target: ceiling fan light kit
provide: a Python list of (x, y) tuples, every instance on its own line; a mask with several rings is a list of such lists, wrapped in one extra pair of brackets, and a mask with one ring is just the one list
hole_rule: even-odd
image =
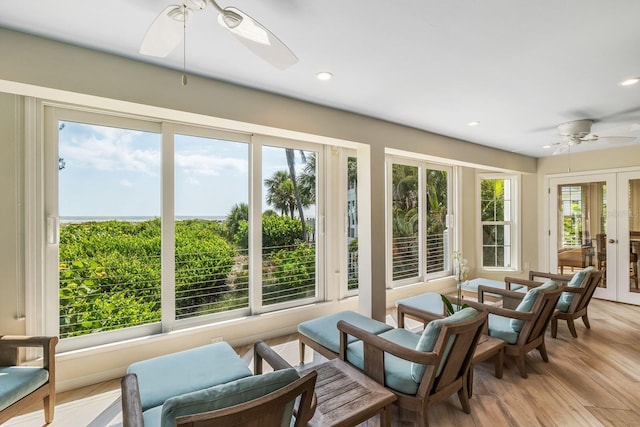
[(171, 53), (184, 38), (184, 27), (189, 19), (191, 12), (204, 10), (209, 2), (218, 12), (218, 19), (219, 24), (237, 38), (241, 43), (255, 54), (278, 69), (285, 70), (299, 61), (296, 55), (281, 41), (271, 32), (257, 21), (238, 9), (233, 7), (222, 8), (215, 0), (183, 0), (183, 5), (171, 5), (164, 9), (151, 25), (145, 35), (140, 48), (140, 54), (158, 57), (165, 57)]

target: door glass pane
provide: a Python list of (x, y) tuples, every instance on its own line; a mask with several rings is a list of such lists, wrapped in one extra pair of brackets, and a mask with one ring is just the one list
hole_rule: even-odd
[(630, 267), (629, 271), (630, 281), (630, 292), (640, 292), (638, 272), (640, 268), (640, 183), (640, 179), (633, 179), (629, 181), (629, 219), (630, 241)]
[(392, 164), (392, 184), (393, 200), (392, 211), (393, 233), (393, 281), (419, 276), (419, 247), (418, 243), (419, 235), (418, 205), (419, 195), (418, 167)]
[(358, 229), (357, 206), (357, 158), (353, 157), (348, 157), (347, 162), (347, 249), (348, 259), (347, 263), (348, 279), (348, 290), (353, 290), (358, 288)]
[(59, 139), (58, 191), (60, 220), (59, 277), (60, 338), (64, 338), (141, 325), (159, 321), (161, 316), (160, 305), (160, 167), (161, 137), (155, 133), (65, 121), (59, 121)]
[(174, 149), (175, 175), (175, 313), (177, 319), (192, 317), (248, 307), (248, 285), (249, 281), (248, 254), (248, 144), (184, 135), (175, 135)]
[[(569, 274), (589, 266), (595, 266), (600, 269), (606, 267), (606, 235), (607, 231), (606, 214), (606, 197), (607, 191), (606, 182), (599, 182), (568, 184), (558, 186), (558, 241), (558, 269), (561, 274)], [(601, 286), (605, 286), (603, 279)]]
[(262, 154), (263, 186), (262, 244), (262, 303), (268, 305), (317, 296), (316, 275), (316, 221), (317, 216), (316, 193), (316, 166), (317, 152), (264, 146)]

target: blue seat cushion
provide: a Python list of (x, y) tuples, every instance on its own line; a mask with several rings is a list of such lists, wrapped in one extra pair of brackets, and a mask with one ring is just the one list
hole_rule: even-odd
[(431, 292), (427, 292), (422, 294), (407, 298), (396, 301), (396, 307), (400, 304), (410, 307), (415, 308), (431, 313), (442, 315), (444, 314), (444, 305), (440, 294)]
[[(270, 372), (265, 374), (242, 378), (231, 382), (169, 398), (160, 406), (148, 410), (143, 413), (145, 427), (173, 427), (177, 417), (207, 412), (229, 407), (256, 399), (266, 395), (290, 384), (298, 379), (300, 374), (293, 368)], [(292, 401), (285, 412), (282, 422), (282, 427), (289, 426), (292, 419), (294, 401)]]
[[(411, 362), (397, 357), (387, 353), (384, 354), (385, 376), (385, 386), (406, 394), (415, 395), (419, 387), (419, 383), (415, 382), (411, 375)], [(418, 343), (420, 336), (412, 332), (405, 329), (393, 329), (378, 335), (387, 340), (407, 348), (414, 349)], [(364, 371), (364, 361), (363, 342), (358, 340), (348, 345), (347, 352), (347, 361)]]
[(514, 331), (511, 325), (511, 318), (497, 315), (493, 314), (489, 314), (488, 319), (488, 331), (490, 336), (500, 339), (504, 341), (509, 344), (515, 344), (517, 341), (519, 336), (519, 332)]
[[(443, 326), (459, 323), (473, 319), (477, 316), (478, 311), (470, 306), (457, 312), (450, 316), (440, 319), (434, 320), (428, 323), (415, 347), (417, 351), (429, 352), (433, 351)], [(419, 382), (424, 374), (426, 367), (420, 364), (412, 363), (411, 368), (411, 373), (414, 380)], [(452, 336), (447, 344), (446, 344), (441, 362), (436, 373), (436, 377), (440, 375), (444, 362), (447, 358), (456, 336)]]
[[(322, 346), (336, 353), (340, 351), (340, 334), (336, 324), (342, 320), (376, 335), (394, 328), (387, 324), (370, 318), (352, 311), (342, 311), (336, 313), (310, 320), (299, 324), (298, 327), (298, 332), (316, 342)], [(357, 340), (352, 336), (348, 336), (348, 344)]]
[(221, 342), (161, 356), (135, 363), (129, 366), (128, 373), (137, 374), (143, 411), (163, 404), (168, 398), (226, 383), (252, 375), (251, 371), (228, 343)]
[[(592, 266), (589, 267), (577, 272), (567, 284), (567, 287), (574, 287), (576, 288), (581, 286), (587, 273), (596, 269)], [(576, 293), (567, 292), (563, 292), (557, 304), (556, 308), (563, 312), (566, 312), (573, 301), (575, 297)]]
[[(530, 312), (532, 308), (537, 300), (541, 292), (549, 290), (557, 289), (557, 285), (555, 281), (550, 280), (537, 287), (535, 287), (529, 290), (516, 308), (515, 310), (521, 312)], [(525, 321), (520, 319), (511, 319), (510, 324), (511, 327), (514, 331), (519, 333), (522, 329), (524, 327)]]
[(11, 366), (7, 367), (0, 367), (0, 411), (26, 396), (46, 383), (49, 378), (49, 374), (47, 370), (38, 367), (18, 366)]

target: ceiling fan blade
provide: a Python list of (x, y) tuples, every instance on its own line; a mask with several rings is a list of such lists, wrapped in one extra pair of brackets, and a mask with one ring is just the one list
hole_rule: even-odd
[(223, 9), (218, 17), (218, 22), (235, 36), (238, 40), (255, 54), (279, 69), (283, 70), (297, 63), (298, 59), (294, 53), (279, 39), (265, 27), (242, 11), (232, 7), (228, 7)]
[(556, 155), (564, 153), (568, 151), (569, 149), (569, 144), (564, 144), (559, 146), (556, 149), (552, 154), (552, 155)]
[(189, 15), (189, 10), (180, 5), (170, 5), (161, 12), (148, 29), (142, 42), (139, 52), (144, 55), (158, 57), (165, 57), (171, 53), (183, 39), (184, 34), (183, 19), (188, 19)]
[(611, 144), (622, 144), (632, 142), (638, 138), (634, 137), (612, 136), (602, 136), (598, 138), (600, 139), (598, 140)]

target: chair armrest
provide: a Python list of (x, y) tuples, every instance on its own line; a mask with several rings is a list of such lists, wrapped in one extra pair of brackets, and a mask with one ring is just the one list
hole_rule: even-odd
[(444, 318), (445, 316), (429, 312), (413, 307), (408, 306), (404, 304), (400, 303), (397, 307), (398, 327), (404, 327), (404, 319), (405, 315), (421, 320), (425, 325), (430, 321)]
[(254, 375), (262, 374), (263, 370), (263, 361), (265, 361), (275, 370), (293, 368), (290, 364), (263, 341), (257, 341), (254, 345)]
[(123, 427), (143, 427), (144, 425), (143, 413), (141, 403), (137, 378), (136, 374), (126, 374), (121, 381), (122, 405), (122, 422)]
[(382, 352), (391, 354), (395, 356), (411, 362), (427, 365), (432, 364), (438, 359), (438, 353), (434, 352), (426, 352), (418, 351), (400, 345), (385, 339), (362, 329), (343, 320), (340, 320), (337, 325), (341, 335), (340, 344), (340, 356), (342, 360), (346, 360), (346, 345), (347, 341), (346, 336), (351, 335), (361, 340), (365, 345), (365, 352), (367, 347), (372, 347)]
[(535, 271), (529, 271), (529, 280), (533, 280), (537, 277), (540, 278), (544, 278), (564, 283), (568, 283), (572, 279), (572, 275), (564, 275), (552, 273), (548, 273)]
[[(488, 286), (483, 285), (479, 285), (477, 293), (478, 293), (478, 301), (483, 304), (484, 300), (484, 293), (497, 294), (503, 297), (507, 297), (515, 299), (521, 299), (525, 297), (523, 293), (510, 290), (506, 289), (496, 288)], [(468, 303), (468, 301), (466, 300), (463, 302)]]
[(57, 336), (48, 337), (46, 336), (16, 336), (6, 335), (0, 337), (0, 361), (13, 365), (18, 365), (17, 349), (22, 348), (33, 347), (42, 348), (43, 352), (43, 368), (50, 371), (50, 378), (54, 367), (55, 353), (55, 348), (59, 340)]
[[(465, 301), (469, 306), (481, 311), (486, 310), (490, 314), (497, 315), (514, 319), (522, 320), (526, 321), (535, 319), (537, 314), (533, 312), (516, 311), (516, 310), (500, 307), (492, 305), (483, 304), (478, 302), (472, 301)], [(517, 293), (521, 295), (521, 293)]]
[(511, 290), (511, 284), (518, 284), (527, 287), (527, 289), (540, 286), (544, 284), (542, 282), (520, 278), (510, 277), (505, 277), (504, 281), (505, 281), (507, 289)]

